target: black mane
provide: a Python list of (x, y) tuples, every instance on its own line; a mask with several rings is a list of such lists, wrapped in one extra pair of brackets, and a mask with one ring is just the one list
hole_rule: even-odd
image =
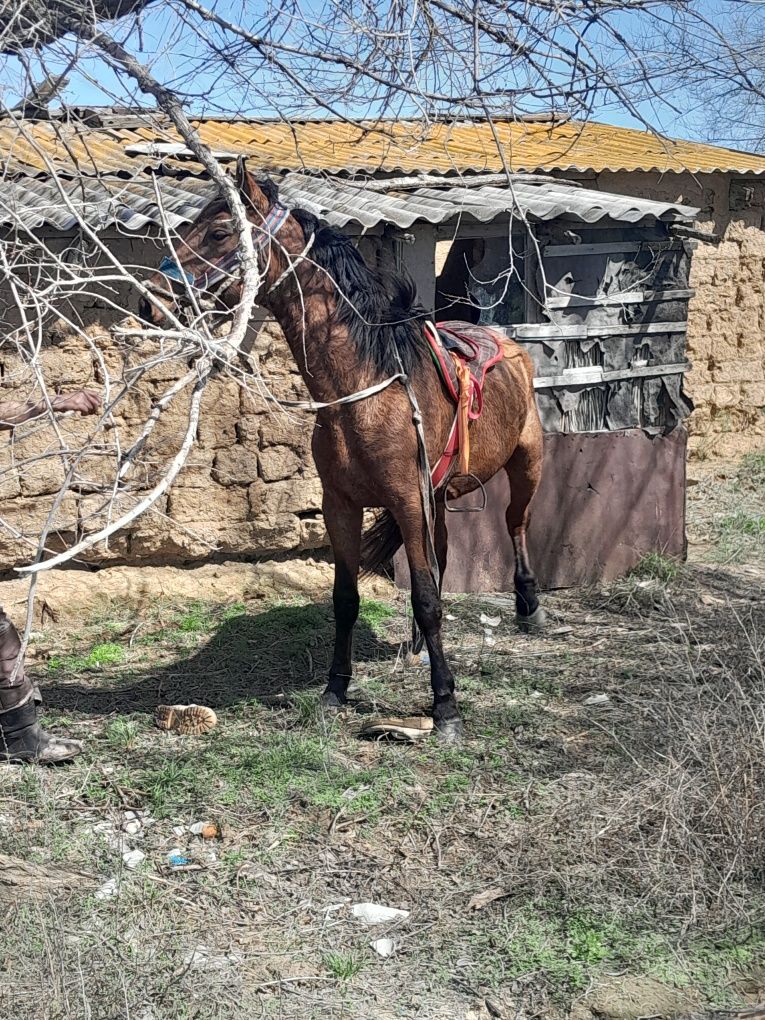
[(293, 208), (290, 212), (300, 225), (306, 238), (315, 235), (309, 257), (333, 279), (338, 291), (337, 320), (347, 327), (361, 361), (375, 367), (380, 374), (393, 375), (401, 371), (401, 364), (408, 375), (415, 371), (427, 349), (422, 336), (422, 320), (428, 316), (425, 310), (417, 301), (415, 284), (408, 276), (384, 273), (370, 268), (349, 237), (333, 227), (323, 224), (308, 211)]

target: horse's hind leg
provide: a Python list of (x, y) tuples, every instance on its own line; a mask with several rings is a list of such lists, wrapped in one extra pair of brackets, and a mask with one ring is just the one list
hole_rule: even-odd
[(331, 709), (341, 707), (345, 702), (352, 669), (352, 632), (358, 616), (359, 608), (358, 577), (362, 523), (362, 510), (347, 503), (343, 500), (325, 492), (323, 503), (324, 518), (334, 553), (335, 567), (333, 594), (335, 621), (335, 647), (327, 687), (322, 696), (324, 706)]
[(514, 546), (515, 560), (514, 584), (516, 596), (516, 617), (519, 627), (523, 630), (541, 629), (545, 622), (545, 614), (539, 603), (537, 580), (530, 563), (527, 549), (526, 534), (529, 521), (529, 505), (539, 484), (541, 476), (543, 453), (543, 438), (540, 424), (536, 415), (530, 415), (520, 437), (518, 445), (505, 467), (509, 479), (511, 491), (510, 503), (506, 512), (507, 527)]
[[(448, 541), (445, 517), (445, 507), (443, 499), (437, 498), (435, 507), (434, 536), (435, 553), (439, 569), (439, 582), (438, 587), (439, 597), (442, 591), (444, 574), (446, 569), (448, 549)], [(428, 653), (423, 653), (425, 638), (415, 618), (412, 627), (412, 640), (411, 655), (407, 657), (409, 665), (429, 665)]]
[(430, 659), (433, 696), (433, 717), (435, 725), (444, 739), (451, 741), (458, 740), (462, 732), (462, 724), (456, 704), (454, 678), (444, 655), (441, 636), (442, 611), (439, 591), (430, 568), (422, 509), (419, 504), (418, 496), (411, 503), (393, 511), (402, 534), (410, 569), (413, 609), (416, 622), (427, 644)]

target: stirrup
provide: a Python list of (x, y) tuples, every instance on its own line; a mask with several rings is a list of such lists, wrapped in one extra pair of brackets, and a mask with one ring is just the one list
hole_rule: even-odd
[(487, 503), (487, 495), (484, 484), (472, 473), (466, 474), (459, 474), (452, 477), (447, 484), (447, 489), (449, 484), (453, 482), (455, 478), (465, 478), (474, 480), (480, 489), (482, 497), (482, 502), (480, 506), (460, 507), (452, 506), (449, 504), (447, 491), (444, 492), (444, 506), (446, 511), (450, 513), (474, 513), (482, 512), (486, 509)]

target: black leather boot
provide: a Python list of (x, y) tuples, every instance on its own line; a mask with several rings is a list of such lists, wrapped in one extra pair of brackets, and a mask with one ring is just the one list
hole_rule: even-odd
[(54, 764), (71, 760), (83, 750), (79, 741), (58, 737), (48, 733), (37, 722), (38, 707), (33, 697), (21, 706), (0, 713), (0, 761), (22, 763)]

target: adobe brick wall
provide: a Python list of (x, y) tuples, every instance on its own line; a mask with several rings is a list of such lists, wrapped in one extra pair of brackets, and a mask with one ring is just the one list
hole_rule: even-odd
[[(209, 383), (203, 399), (197, 441), (182, 472), (168, 494), (132, 526), (84, 556), (90, 562), (175, 563), (205, 559), (213, 552), (250, 555), (309, 550), (328, 544), (320, 512), (321, 488), (310, 454), (313, 415), (275, 411), (252, 387), (243, 390), (234, 378), (218, 377)], [(57, 420), (58, 435), (48, 420), (26, 423), (0, 436), (0, 570), (28, 561), (65, 476), (59, 449), (80, 449), (84, 438), (94, 433), (93, 419), (70, 416)], [(99, 434), (100, 446), (82, 460), (68, 494), (55, 510), (49, 548), (55, 551), (104, 526), (108, 519), (97, 486), (115, 478), (117, 449), (125, 451), (138, 436), (155, 401), (189, 366), (176, 360), (147, 373), (116, 406), (111, 426)], [(102, 358), (115, 381), (142, 358), (139, 348), (118, 345), (101, 325), (87, 326), (88, 342), (65, 331), (52, 331), (40, 356), (41, 369), (48, 385), (64, 390), (91, 385), (103, 392)], [(140, 501), (179, 447), (187, 426), (188, 394), (163, 413), (131, 476), (135, 487), (128, 500)], [(284, 399), (305, 399), (306, 393), (279, 329), (265, 323), (253, 343), (272, 393)], [(29, 367), (9, 351), (0, 346), (3, 399), (26, 399), (34, 391)]]

